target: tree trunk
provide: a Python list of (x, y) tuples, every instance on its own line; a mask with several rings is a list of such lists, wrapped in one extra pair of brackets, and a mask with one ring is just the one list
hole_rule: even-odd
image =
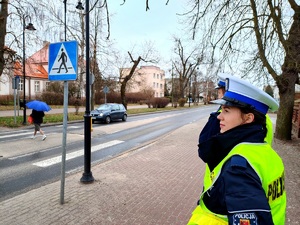
[(278, 79), (277, 86), (278, 84), (279, 89), (280, 101), (280, 105), (278, 110), (277, 117), (275, 133), (275, 138), (282, 140), (291, 140), (292, 121), (293, 111), (294, 102), (295, 90), (295, 85), (298, 75), (296, 72), (289, 72), (283, 71), (283, 73)]
[(180, 91), (180, 98), (184, 98), (184, 79), (180, 76), (179, 82), (180, 80), (180, 87), (179, 85)]
[(4, 69), (5, 62), (4, 55), (4, 49), (6, 32), (6, 28), (8, 13), (8, 0), (2, 0), (1, 4), (0, 21), (0, 76), (1, 76)]
[[(124, 76), (126, 77), (122, 77), (122, 70), (120, 76), (121, 80), (123, 78), (123, 81), (121, 83), (121, 99), (122, 103), (127, 110), (127, 108), (126, 93), (126, 87), (127, 83), (132, 77), (133, 76), (136, 69), (139, 63), (142, 59), (142, 58), (140, 55), (137, 60), (133, 60), (132, 56), (131, 55), (129, 51), (128, 53), (129, 55), (133, 63), (134, 63), (128, 75)], [(144, 59), (143, 61), (145, 61)]]
[(121, 87), (121, 99), (122, 103), (127, 110), (127, 104), (125, 92), (126, 90), (126, 84), (128, 83), (122, 82)]
[(278, 111), (277, 118), (275, 134), (275, 138), (282, 140), (291, 140), (292, 126), (292, 122), (293, 110), (295, 95), (295, 84), (299, 82), (299, 74), (298, 76), (300, 70), (299, 66), (300, 54), (300, 42), (299, 38), (300, 32), (300, 15), (296, 11), (293, 17), (294, 20), (290, 29), (288, 38), (285, 44), (286, 54), (282, 68), (282, 72), (281, 76), (275, 77), (273, 76), (276, 81), (279, 90), (280, 100), (280, 106)]

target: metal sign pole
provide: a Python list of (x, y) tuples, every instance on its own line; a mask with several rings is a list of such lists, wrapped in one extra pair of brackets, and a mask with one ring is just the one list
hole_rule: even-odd
[(14, 90), (14, 122), (16, 125), (16, 90), (18, 89), (20, 80), (19, 76), (17, 76), (13, 78), (12, 82), (13, 86), (12, 87)]
[(62, 155), (61, 174), (61, 186), (60, 199), (60, 203), (63, 204), (64, 204), (64, 195), (65, 179), (65, 175), (66, 153), (67, 127), (68, 106), (68, 81), (64, 81), (64, 105), (63, 124), (63, 129), (62, 148)]
[[(68, 106), (68, 81), (64, 81), (64, 104), (63, 123), (63, 129), (62, 148), (62, 155), (61, 174), (61, 185), (60, 200), (60, 204), (64, 204), (64, 197), (65, 181), (65, 177), (66, 151), (67, 130), (67, 126)], [(64, 9), (65, 29), (65, 43), (67, 38), (66, 35), (66, 13), (67, 9), (66, 4), (67, 0), (64, 0)]]
[(19, 116), (20, 105), (19, 104), (20, 98), (19, 93), (19, 89), (18, 87), (17, 94), (17, 104), (18, 114), (17, 115)]
[(14, 124), (16, 124), (16, 89), (14, 89)]
[(109, 89), (106, 85), (103, 90), (103, 91), (105, 94), (105, 105), (107, 102), (107, 95), (106, 95), (109, 91)]

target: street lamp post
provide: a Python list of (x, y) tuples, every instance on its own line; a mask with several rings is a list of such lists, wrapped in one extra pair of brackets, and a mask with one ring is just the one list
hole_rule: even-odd
[(27, 124), (26, 117), (26, 95), (26, 89), (25, 91), (26, 84), (25, 86), (26, 78), (25, 59), (25, 30), (36, 30), (31, 22), (26, 27), (25, 23), (25, 19), (28, 17), (24, 15), (23, 16), (23, 49), (23, 57), (22, 61), (23, 71), (23, 124), (25, 125)]
[(67, 0), (65, 0), (63, 1), (64, 5), (64, 40), (67, 41), (67, 33), (66, 35), (67, 31), (67, 26), (66, 23), (67, 25), (66, 19), (67, 9), (67, 5), (66, 7)]
[(94, 181), (94, 178), (91, 171), (91, 125), (90, 104), (90, 72), (89, 43), (89, 0), (86, 0), (85, 13), (86, 11), (86, 109), (84, 117), (84, 172), (80, 180), (83, 183), (90, 183)]
[(173, 102), (174, 97), (174, 93), (173, 95), (174, 91), (174, 86), (173, 75), (174, 77), (173, 70), (173, 62), (172, 65), (172, 71), (171, 75), (172, 79), (172, 108), (174, 105), (174, 100)]
[(206, 104), (208, 104), (208, 80), (206, 80)]
[(191, 98), (192, 86), (191, 88), (192, 81), (190, 76), (189, 81), (189, 96), (188, 94), (189, 107), (190, 107)]

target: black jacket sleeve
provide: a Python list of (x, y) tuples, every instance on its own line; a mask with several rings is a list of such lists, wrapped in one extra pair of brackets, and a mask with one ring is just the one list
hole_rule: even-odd
[(211, 113), (209, 118), (207, 122), (204, 127), (200, 133), (199, 138), (198, 144), (199, 142), (199, 144), (204, 142), (211, 138), (213, 136), (219, 133), (220, 131), (220, 122), (217, 118), (217, 116), (221, 113), (219, 112), (215, 112)]

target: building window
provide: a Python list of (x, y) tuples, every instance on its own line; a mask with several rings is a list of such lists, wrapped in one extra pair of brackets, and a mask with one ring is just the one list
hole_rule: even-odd
[(49, 90), (50, 82), (48, 80), (46, 83), (46, 90), (48, 91)]
[(161, 85), (160, 83), (160, 89), (164, 88), (163, 87), (162, 83)]
[(19, 86), (18, 90), (23, 91), (23, 79), (20, 79)]
[(35, 89), (34, 88), (35, 92), (40, 92), (40, 81), (35, 81), (34, 83), (34, 87)]
[(153, 88), (155, 88), (155, 82), (153, 82)]
[(157, 79), (159, 79), (159, 74), (157, 74)]
[(154, 72), (153, 77), (155, 80), (155, 74)]

